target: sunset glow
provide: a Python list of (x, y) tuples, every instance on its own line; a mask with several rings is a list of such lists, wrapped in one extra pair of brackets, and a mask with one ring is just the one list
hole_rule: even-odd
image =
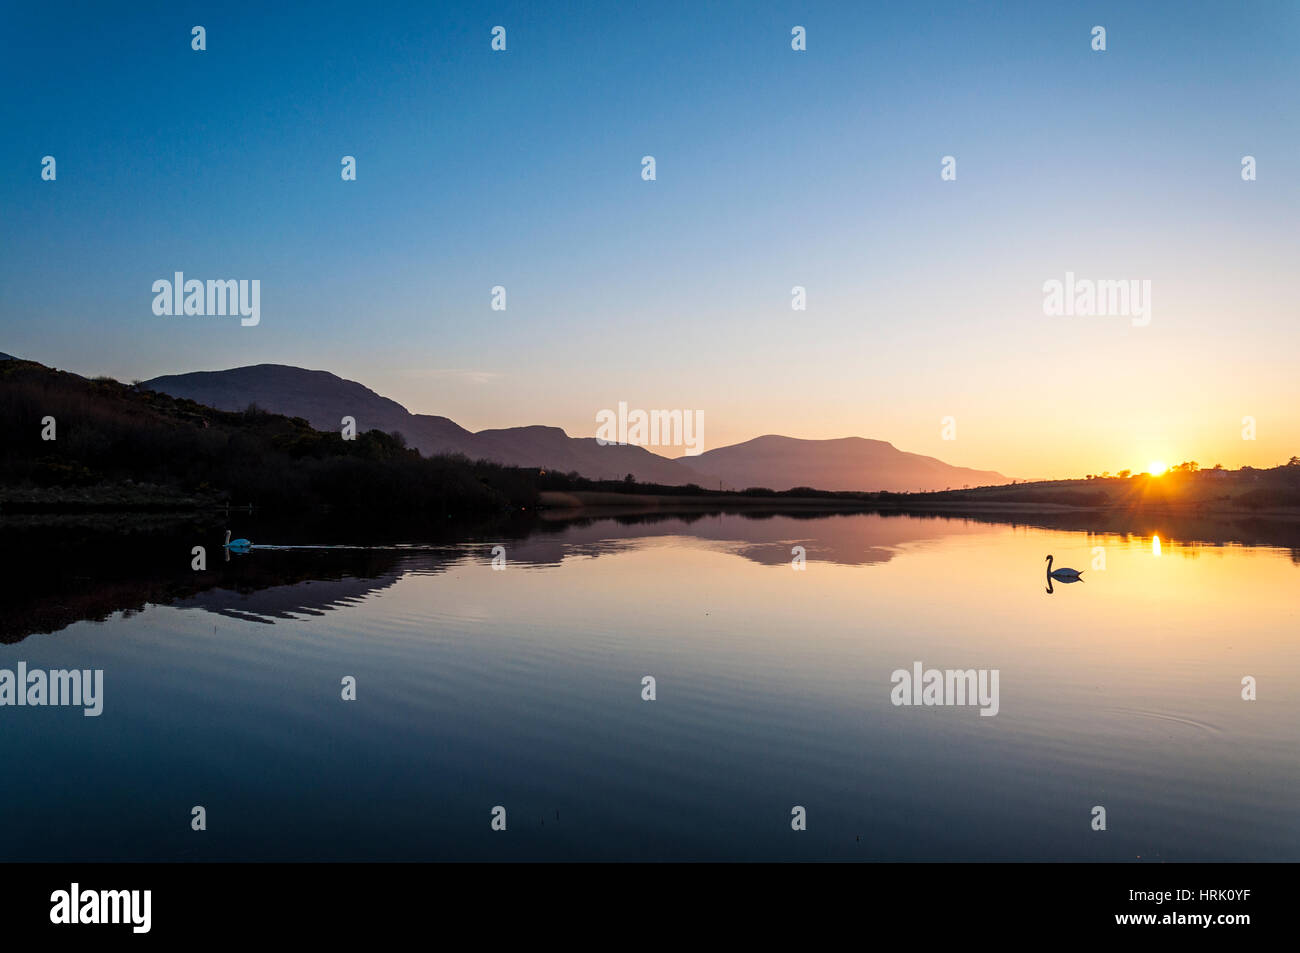
[(1162, 461), (1153, 461), (1148, 464), (1148, 472), (1153, 476), (1159, 476), (1162, 474), (1168, 469), (1167, 464)]

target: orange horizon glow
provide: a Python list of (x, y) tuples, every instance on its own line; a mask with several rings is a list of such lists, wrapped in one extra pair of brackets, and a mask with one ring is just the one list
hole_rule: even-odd
[[(1270, 442), (1278, 448), (1274, 454), (1262, 453), (1252, 444), (1248, 445), (1252, 453), (1241, 453), (1235, 446), (1227, 448), (1237, 453), (1209, 454), (1171, 454), (1161, 459), (1150, 459), (1145, 465), (1119, 466), (1113, 469), (1085, 466), (1077, 462), (1077, 451), (1063, 450), (1061, 457), (1075, 461), (1071, 463), (1028, 463), (1020, 467), (1001, 467), (973, 454), (954, 444), (932, 444), (919, 449), (916, 444), (925, 444), (924, 439), (910, 445), (900, 440), (889, 441), (899, 450), (933, 456), (951, 465), (994, 470), (1004, 473), (1009, 481), (1017, 479), (1023, 482), (1082, 479), (1087, 475), (1118, 477), (1122, 472), (1134, 477), (1142, 475), (1158, 478), (1169, 474), (1177, 464), (1167, 461), (1196, 461), (1199, 470), (1211, 470), (1218, 464), (1226, 471), (1235, 471), (1247, 466), (1265, 470), (1284, 465), (1290, 455), (1280, 438)], [(691, 458), (683, 454), (680, 448), (647, 446), (647, 450), (670, 459), (679, 459), (689, 465)], [(756, 435), (732, 436), (715, 441), (711, 431), (705, 449), (753, 439)], [(1034, 443), (1030, 449), (1034, 457), (1039, 457), (1044, 449), (1044, 443)], [(836, 439), (824, 436), (809, 437), (803, 434), (788, 433), (783, 435), (805, 439)], [(780, 428), (770, 428), (768, 433), (781, 433)], [(1017, 448), (1020, 453), (1029, 456), (1025, 448)], [(988, 456), (994, 456), (998, 451), (993, 449)], [(1126, 455), (1121, 451), (1113, 456)]]

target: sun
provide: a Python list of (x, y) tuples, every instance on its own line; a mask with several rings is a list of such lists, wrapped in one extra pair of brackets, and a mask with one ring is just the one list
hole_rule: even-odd
[(1148, 466), (1148, 472), (1153, 476), (1159, 476), (1165, 472), (1168, 468), (1166, 464), (1162, 461), (1151, 461)]

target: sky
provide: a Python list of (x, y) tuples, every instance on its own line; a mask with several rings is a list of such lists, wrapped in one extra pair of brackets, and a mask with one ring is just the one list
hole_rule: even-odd
[[(471, 429), (547, 423), (589, 437), (603, 408), (681, 409), (702, 414), (705, 449), (773, 433), (809, 438), (868, 436), (957, 464), (1029, 479), (1144, 468), (1153, 460), (1273, 466), (1300, 452), (1300, 310), (1295, 289), (1300, 218), (1300, 11), (1298, 3), (680, 3), (142, 4), (1, 3), (0, 46), (0, 351), (69, 370), (127, 380), (269, 362), (330, 370), (424, 413), (444, 415)], [(179, 270), (188, 278), (260, 280), (261, 323), (251, 328), (228, 316), (156, 316), (152, 283)], [(1119, 315), (1045, 315), (1044, 282), (1077, 279), (1151, 281), (1150, 323)], [(341, 180), (342, 156), (356, 157), (356, 181)], [(793, 26), (806, 27), (807, 50), (791, 50)], [(206, 28), (206, 51), (191, 49), (192, 26)], [(506, 27), (506, 51), (490, 49), (495, 25)], [(791, 309), (793, 287), (806, 287), (807, 310)], [(1244, 155), (1255, 156), (1257, 180), (1242, 181)], [(1093, 26), (1106, 27), (1106, 51), (1092, 50)], [(43, 156), (55, 156), (57, 179), (42, 180)], [(506, 288), (506, 310), (491, 309), (493, 286)], [(956, 179), (940, 178), (943, 156), (956, 158)], [(641, 178), (644, 155), (655, 156), (656, 180)]]

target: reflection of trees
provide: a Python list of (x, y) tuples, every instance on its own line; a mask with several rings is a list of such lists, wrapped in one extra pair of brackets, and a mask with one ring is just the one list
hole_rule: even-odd
[[(152, 605), (174, 605), (266, 620), (298, 614), (322, 613), (392, 584), (406, 571), (439, 571), (466, 551), (460, 542), (485, 532), (497, 540), (522, 538), (530, 524), (513, 520), (418, 527), (402, 531), (325, 519), (288, 526), (265, 520), (242, 520), (237, 527), (257, 542), (307, 544), (354, 544), (359, 548), (258, 552), (225, 560), (221, 546), (222, 524), (199, 520), (163, 521), (123, 515), (89, 522), (48, 519), (9, 520), (2, 530), (0, 544), (22, 559), (12, 559), (0, 583), (0, 643), (16, 643), (31, 634), (56, 632), (78, 621), (104, 621), (116, 612), (133, 613)], [(414, 538), (432, 544), (430, 549), (365, 548)], [(191, 569), (193, 546), (206, 547), (207, 570)], [(332, 583), (314, 587), (296, 585), (307, 581)]]
[(952, 514), (952, 517), (986, 523), (1113, 535), (1147, 537), (1158, 534), (1165, 543), (1218, 545), (1231, 544), (1275, 546), (1281, 548), (1300, 548), (1300, 522), (1294, 519), (1261, 517), (1226, 513), (1149, 514), (1118, 511), (1065, 511), (1024, 514), (988, 513)]
[[(275, 553), (276, 558), (236, 557), (225, 563), (218, 543), (207, 545), (207, 571), (194, 571), (190, 564), (195, 535), (135, 535), (123, 538), (67, 531), (50, 535), (47, 531), (41, 543), (26, 542), (23, 561), (5, 578), (4, 611), (0, 616), (0, 642), (13, 643), (35, 633), (56, 632), (78, 621), (104, 621), (116, 612), (135, 613), (151, 604), (219, 608), (224, 592), (232, 605), (239, 601), (256, 614), (254, 594), (275, 588), (293, 587), (296, 595), (281, 599), (271, 612), (322, 612), (334, 607), (341, 598), (356, 598), (396, 580), (400, 551), (343, 551), (326, 554)], [(347, 581), (341, 588), (294, 587), (296, 583), (317, 579)]]

